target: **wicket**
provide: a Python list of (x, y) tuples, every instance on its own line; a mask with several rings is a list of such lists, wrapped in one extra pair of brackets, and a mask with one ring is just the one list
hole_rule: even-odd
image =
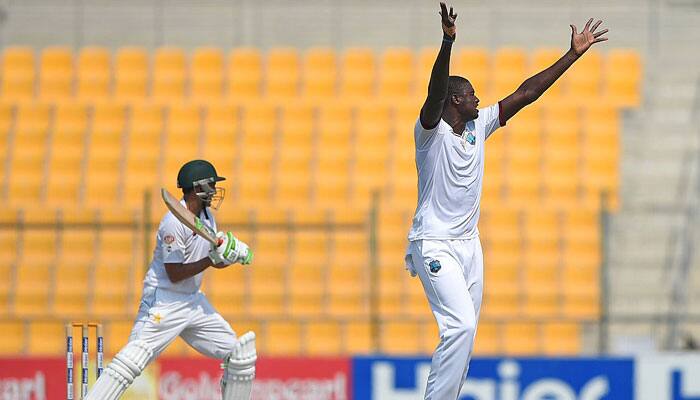
[(67, 400), (74, 400), (74, 365), (73, 342), (73, 328), (80, 327), (82, 331), (81, 352), (81, 394), (80, 399), (84, 399), (87, 394), (88, 389), (89, 355), (89, 328), (94, 327), (95, 329), (97, 347), (96, 366), (96, 377), (99, 378), (103, 370), (103, 357), (104, 351), (103, 332), (103, 328), (100, 323), (88, 322), (73, 322), (65, 324), (66, 336), (66, 354), (67, 376)]

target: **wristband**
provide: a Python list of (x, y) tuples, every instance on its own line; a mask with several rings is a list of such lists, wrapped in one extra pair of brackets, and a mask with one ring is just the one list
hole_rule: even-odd
[(443, 40), (441, 40), (445, 43), (450, 43), (450, 44), (454, 43), (455, 39), (445, 34), (443, 36)]

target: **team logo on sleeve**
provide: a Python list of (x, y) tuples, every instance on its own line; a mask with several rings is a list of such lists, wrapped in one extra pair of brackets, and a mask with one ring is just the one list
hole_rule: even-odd
[(167, 244), (172, 244), (175, 240), (174, 236), (169, 234), (165, 236), (164, 235), (163, 242)]
[(470, 132), (469, 132), (466, 137), (466, 141), (471, 145), (475, 145), (476, 141), (476, 137)]
[(429, 266), (430, 272), (435, 273), (439, 272), (440, 268), (441, 270), (441, 265), (439, 261), (437, 260), (433, 260), (429, 262)]

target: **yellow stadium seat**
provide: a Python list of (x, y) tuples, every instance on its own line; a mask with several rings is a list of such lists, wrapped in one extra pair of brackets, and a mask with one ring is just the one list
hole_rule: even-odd
[(497, 50), (493, 56), (493, 84), (490, 90), (496, 98), (503, 98), (515, 91), (520, 84), (527, 78), (526, 61), (525, 51), (523, 49), (503, 47)]
[(95, 251), (95, 244), (97, 241), (97, 232), (89, 230), (65, 230), (61, 236), (61, 260), (77, 264), (86, 264), (94, 262), (96, 256)]
[(428, 47), (420, 49), (417, 55), (416, 65), (413, 77), (414, 82), (413, 89), (413, 94), (415, 98), (423, 98), (427, 95), (427, 91), (432, 69), (436, 59), (439, 49), (440, 48)]
[(131, 263), (127, 264), (121, 264), (102, 257), (102, 262), (95, 264), (94, 277), (94, 284), (91, 301), (89, 307), (91, 315), (98, 315), (103, 318), (114, 317), (121, 317), (133, 314), (133, 310), (129, 301), (133, 294), (131, 290), (130, 273)]
[(73, 57), (70, 49), (63, 47), (49, 47), (42, 50), (40, 61), (40, 66), (39, 93), (41, 98), (51, 100), (66, 98), (72, 96), (73, 90)]
[(292, 48), (273, 48), (268, 52), (266, 62), (266, 88), (265, 93), (268, 97), (275, 98), (283, 98), (287, 99), (297, 96), (299, 90), (300, 74), (299, 55), (296, 49)]
[(296, 204), (305, 205), (310, 201), (311, 179), (311, 167), (313, 143), (314, 111), (310, 106), (302, 104), (286, 106), (282, 108), (282, 120), (280, 126), (280, 139), (275, 175), (275, 198), (278, 203), (292, 206)]
[(306, 341), (304, 348), (306, 354), (316, 356), (336, 356), (341, 353), (342, 338), (341, 333), (341, 328), (338, 323), (331, 321), (323, 321), (319, 322), (309, 322), (305, 332)]
[(224, 56), (219, 48), (196, 48), (192, 56), (190, 73), (191, 93), (192, 97), (196, 99), (209, 100), (215, 100), (223, 97), (224, 83)]
[(173, 100), (183, 98), (185, 94), (186, 62), (184, 53), (181, 48), (165, 47), (156, 50), (153, 59), (152, 97), (161, 100)]
[[(205, 291), (215, 308), (223, 315), (227, 318), (231, 316), (237, 317), (243, 314), (246, 310), (247, 304), (246, 299), (247, 295), (246, 290), (246, 275), (248, 271), (242, 269), (228, 268), (219, 271), (215, 274), (210, 274), (205, 277)], [(255, 263), (257, 264), (258, 258), (263, 252), (258, 251), (255, 255)]]
[[(201, 141), (202, 121), (201, 119), (202, 111), (199, 106), (192, 104), (183, 105), (173, 105), (166, 110), (165, 133), (165, 139), (163, 169), (166, 173), (176, 174), (180, 167), (186, 162), (200, 157), (199, 145)], [(170, 177), (163, 177), (166, 179), (174, 180)]]
[(414, 66), (413, 53), (411, 49), (405, 48), (387, 48), (381, 56), (378, 80), (378, 94), (381, 96), (399, 96), (404, 97), (412, 93), (412, 75)]
[(382, 189), (387, 180), (390, 124), (390, 111), (387, 106), (377, 103), (371, 102), (359, 105), (356, 111), (354, 154), (354, 165), (351, 178), (353, 182), (352, 193), (353, 199), (361, 204), (367, 204), (373, 191)]
[(237, 144), (239, 129), (239, 111), (238, 107), (232, 104), (219, 103), (208, 106), (205, 110), (203, 150), (203, 157), (213, 163), (223, 176), (227, 177), (231, 176), (236, 157)]
[(86, 107), (80, 103), (58, 103), (55, 108), (53, 130), (46, 189), (46, 200), (50, 205), (67, 206), (77, 204), (85, 151), (84, 143), (87, 132), (88, 115)]
[(104, 228), (101, 233), (100, 240), (101, 245), (99, 251), (98, 262), (110, 265), (131, 265), (137, 260), (136, 255), (136, 238), (133, 236), (137, 233), (128, 228)]
[[(15, 288), (14, 307), (14, 313), (21, 316), (36, 316), (48, 314), (50, 288), (52, 284), (52, 268), (46, 260), (50, 256), (55, 256), (55, 246), (51, 246), (51, 241), (48, 241), (49, 250), (33, 257), (22, 257), (30, 259), (21, 263), (17, 269), (17, 284)], [(25, 234), (25, 238), (33, 239), (36, 235), (31, 235)]]
[(38, 201), (43, 187), (44, 173), (44, 166), (46, 161), (47, 143), (51, 112), (49, 105), (41, 103), (27, 103), (19, 106), (17, 110), (12, 162), (10, 167), (9, 184), (9, 197), (11, 201), (25, 204)]
[(501, 351), (500, 330), (498, 324), (487, 322), (480, 322), (477, 329), (476, 340), (474, 347), (474, 353), (481, 356), (488, 355), (498, 355)]
[(94, 283), (90, 279), (89, 269), (92, 267), (86, 263), (76, 262), (63, 256), (63, 260), (51, 268), (55, 268), (55, 288), (52, 311), (56, 314), (70, 318), (82, 317), (86, 315), (88, 310), (87, 305), (90, 294), (85, 288), (92, 287)]
[(106, 324), (105, 325), (105, 335), (104, 339), (105, 349), (105, 356), (110, 357), (118, 353), (128, 342), (133, 325), (132, 319), (127, 321), (112, 321)]
[(343, 98), (356, 97), (366, 97), (374, 94), (375, 82), (375, 66), (374, 55), (371, 49), (363, 48), (351, 48), (346, 50), (342, 56), (341, 65), (341, 71), (340, 94)]
[(330, 103), (318, 107), (318, 143), (316, 147), (316, 164), (314, 174), (314, 184), (313, 188), (314, 204), (319, 206), (334, 205), (348, 200), (350, 157), (351, 147), (352, 117), (353, 111), (346, 103)]
[(126, 154), (125, 171), (123, 186), (123, 201), (128, 205), (138, 205), (143, 203), (144, 189), (158, 185), (159, 177), (159, 171), (160, 156), (162, 145), (162, 139), (164, 128), (164, 111), (162, 107), (149, 103), (133, 105), (131, 109), (131, 122), (129, 134), (128, 149)]
[(2, 264), (0, 267), (0, 312), (7, 315), (11, 310), (9, 309), (11, 293), (14, 291), (14, 286), (15, 286), (13, 277), (15, 268), (12, 264)]
[(276, 338), (265, 341), (265, 347), (261, 349), (260, 353), (268, 356), (279, 355), (297, 355), (301, 353), (302, 329), (300, 323), (291, 321), (279, 322), (268, 322), (265, 331), (270, 338)]
[(512, 292), (495, 292), (494, 290), (490, 290), (487, 285), (487, 291), (485, 292), (482, 304), (481, 315), (489, 317), (512, 318), (522, 315), (522, 298), (518, 293)]
[(369, 323), (365, 322), (347, 322), (343, 328), (344, 332), (344, 354), (367, 354), (377, 349), (372, 348), (372, 332)]
[(0, 182), (4, 182), (5, 176), (5, 166), (8, 155), (8, 144), (10, 133), (14, 119), (14, 113), (15, 105), (8, 103), (0, 103), (0, 162), (4, 166), (0, 168)]
[(15, 357), (19, 354), (23, 353), (25, 349), (26, 338), (27, 336), (25, 332), (26, 322), (17, 320), (12, 320), (8, 321), (4, 321), (0, 322), (0, 329), (3, 333), (3, 340), (0, 344), (0, 355), (8, 357)]
[(98, 100), (108, 97), (111, 93), (111, 80), (112, 76), (111, 65), (111, 56), (108, 50), (102, 47), (83, 47), (80, 52), (77, 61), (77, 75), (76, 73), (77, 84), (76, 93), (79, 98), (90, 100)]
[(289, 310), (291, 315), (302, 317), (320, 315), (325, 309), (324, 295), (326, 291), (326, 268), (316, 265), (307, 265), (302, 259), (299, 262), (288, 267), (289, 273), (289, 287), (292, 293), (289, 302)]
[(602, 63), (602, 54), (594, 48), (586, 52), (585, 56), (580, 58), (566, 73), (563, 78), (566, 83), (568, 96), (574, 101), (584, 103), (599, 98), (602, 91), (602, 80), (603, 76)]
[(367, 281), (368, 277), (365, 264), (358, 265), (333, 265), (328, 272), (328, 310), (331, 315), (342, 316), (357, 316), (366, 314), (368, 311), (368, 288)]
[(283, 265), (259, 265), (251, 272), (250, 289), (250, 294), (251, 298), (250, 311), (253, 315), (260, 316), (280, 316), (284, 314), (286, 305), (284, 301), (286, 289), (285, 274), (285, 269)]
[(386, 353), (395, 354), (421, 354), (420, 347), (419, 325), (412, 322), (395, 322), (390, 321), (382, 323), (380, 331), (381, 351)]
[(17, 259), (20, 248), (20, 242), (16, 239), (18, 239), (17, 231), (4, 229), (5, 230), (0, 230), (0, 262), (4, 265), (10, 265), (14, 264)]
[(149, 63), (145, 48), (137, 47), (125, 47), (119, 49), (116, 54), (114, 72), (114, 93), (117, 98), (136, 100), (142, 99), (148, 94), (149, 68)]
[(505, 354), (514, 356), (519, 355), (529, 355), (536, 354), (540, 348), (540, 330), (537, 324), (526, 322), (510, 322), (505, 324), (503, 331), (503, 349)]
[(546, 323), (542, 329), (542, 338), (543, 352), (548, 355), (563, 356), (573, 356), (578, 355), (582, 350), (580, 326), (576, 323), (560, 322)]
[[(57, 322), (33, 321), (29, 324), (26, 353), (35, 356), (55, 356), (61, 354), (65, 354), (65, 329), (63, 323)], [(80, 333), (74, 333), (74, 352), (79, 353)], [(79, 359), (76, 357), (76, 361)]]
[(616, 105), (621, 106), (634, 107), (639, 105), (640, 101), (640, 86), (642, 75), (641, 57), (637, 51), (629, 49), (616, 49), (608, 51), (605, 64), (605, 87), (604, 91), (606, 99)]
[(256, 97), (260, 95), (262, 76), (263, 76), (262, 65), (262, 58), (259, 50), (252, 48), (235, 48), (229, 54), (227, 71), (228, 79), (228, 96), (232, 98), (245, 98)]
[(336, 86), (338, 75), (337, 71), (335, 50), (331, 48), (312, 48), (306, 51), (304, 55), (303, 66), (303, 77), (302, 92), (304, 96), (312, 98), (330, 98), (334, 96), (336, 92)]
[(31, 99), (34, 95), (35, 69), (34, 51), (28, 47), (8, 47), (3, 51), (2, 58), (2, 68), (0, 72), (0, 76), (2, 80), (2, 89), (0, 92), (5, 100)]
[[(454, 68), (453, 75), (461, 76), (469, 80), (475, 90), (478, 97), (486, 99), (485, 97), (491, 90), (490, 58), (487, 50), (483, 48), (471, 48), (467, 47), (459, 50), (454, 56)], [(437, 55), (434, 54), (432, 62), (433, 64)], [(501, 94), (501, 98), (505, 96), (505, 94)], [(427, 92), (427, 84), (425, 89)]]

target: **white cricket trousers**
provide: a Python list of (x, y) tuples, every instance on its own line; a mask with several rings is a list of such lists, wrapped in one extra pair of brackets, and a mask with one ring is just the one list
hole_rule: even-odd
[(424, 400), (457, 400), (464, 383), (474, 345), (483, 291), (483, 259), (482, 248), (478, 237), (473, 239), (459, 240), (419, 240), (410, 242), (406, 257), (406, 266), (413, 275), (418, 274), (439, 328), (440, 342), (434, 352)]
[(236, 335), (229, 324), (224, 319), (213, 307), (203, 293), (185, 294), (151, 286), (145, 284), (138, 313), (129, 340), (139, 339), (145, 341), (152, 348), (155, 358), (171, 343), (180, 335), (188, 344), (203, 355), (222, 360), (226, 358), (233, 349), (236, 342)]

